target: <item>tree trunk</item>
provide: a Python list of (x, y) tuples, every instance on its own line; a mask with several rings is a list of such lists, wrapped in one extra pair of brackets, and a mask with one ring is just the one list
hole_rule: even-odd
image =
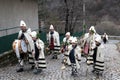
[(67, 3), (67, 0), (64, 0), (66, 6), (65, 10), (66, 8), (66, 15), (65, 13), (66, 17), (65, 22), (66, 20), (65, 25), (65, 33), (69, 31), (69, 25), (67, 24), (69, 24), (68, 20), (69, 16), (69, 11)]

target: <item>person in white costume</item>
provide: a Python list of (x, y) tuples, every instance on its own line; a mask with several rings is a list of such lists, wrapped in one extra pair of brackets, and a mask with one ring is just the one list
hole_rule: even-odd
[(106, 43), (108, 40), (108, 36), (105, 32), (103, 36), (102, 36), (104, 44), (106, 44)]
[(79, 62), (81, 59), (81, 51), (82, 51), (80, 47), (80, 46), (77, 45), (77, 38), (75, 36), (72, 41), (72, 46), (71, 44), (68, 48), (69, 54), (69, 58), (71, 63), (72, 71), (71, 69), (72, 74), (70, 75), (77, 75), (77, 71), (80, 67)]
[(33, 71), (36, 75), (37, 73), (43, 71), (41, 70), (46, 68), (46, 62), (44, 52), (44, 42), (41, 40), (39, 40), (41, 39), (37, 37), (37, 32), (35, 31), (34, 30), (31, 34), (33, 41), (34, 41), (35, 53), (31, 55), (29, 54), (30, 59), (29, 60), (30, 63), (34, 65), (33, 67), (34, 69)]
[(89, 33), (86, 33), (83, 38), (83, 51), (86, 56), (87, 54), (86, 58), (87, 56), (87, 63), (88, 65), (93, 63), (93, 57), (92, 59), (93, 54), (93, 50), (95, 46), (94, 44), (96, 36), (97, 35), (98, 35), (96, 32), (95, 27), (93, 26), (91, 26), (89, 30)]
[(102, 44), (102, 40), (100, 35), (96, 37), (95, 42), (96, 47), (94, 49), (93, 60), (94, 64), (93, 62), (93, 69), (95, 69), (91, 72), (95, 72), (99, 73), (104, 71), (104, 54), (105, 56), (104, 49), (104, 45)]
[[(27, 46), (25, 47), (27, 47), (27, 51), (32, 52), (30, 53), (34, 53), (34, 48), (33, 44), (34, 46), (33, 41), (30, 35), (31, 31), (31, 30), (29, 27), (28, 29), (26, 24), (22, 19), (20, 22), (21, 31), (20, 29), (18, 36), (18, 39), (24, 42)], [(23, 61), (25, 54), (23, 53), (19, 53), (21, 52), (17, 50), (16, 52), (15, 50), (16, 54), (16, 55), (18, 59), (18, 61), (20, 65), (20, 68), (16, 71), (18, 72), (22, 72), (23, 71), (24, 59)]]
[(49, 31), (50, 30), (47, 37), (48, 37), (47, 40), (48, 38), (49, 48), (52, 53), (53, 53), (53, 57), (51, 58), (56, 59), (57, 59), (57, 54), (60, 50), (60, 44), (59, 33), (56, 31), (55, 30), (53, 26), (54, 25), (50, 25)]
[(64, 55), (62, 63), (64, 64), (62, 65), (61, 69), (65, 69), (65, 65), (68, 64), (66, 65), (71, 65), (69, 58), (68, 47), (69, 46), (71, 45), (72, 38), (73, 38), (70, 34), (70, 32), (68, 32), (65, 34), (65, 38), (63, 38), (63, 45), (61, 51), (63, 54)]
[(26, 23), (22, 20), (20, 22), (20, 27), (21, 29), (18, 34), (18, 39), (24, 39), (25, 38), (24, 33), (26, 33), (30, 34), (31, 33), (31, 29), (27, 27)]

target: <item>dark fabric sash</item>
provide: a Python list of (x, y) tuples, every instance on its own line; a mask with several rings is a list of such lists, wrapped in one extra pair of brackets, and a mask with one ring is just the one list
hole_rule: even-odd
[(51, 36), (50, 41), (50, 50), (53, 50), (54, 48), (54, 40), (53, 36), (54, 32), (50, 32)]
[(35, 51), (35, 59), (38, 60), (39, 56), (39, 49), (37, 48), (36, 41), (34, 41)]
[(94, 48), (93, 60), (95, 64), (96, 61), (97, 51), (98, 48), (96, 48), (98, 47)]
[(22, 34), (20, 38), (18, 38), (24, 40), (25, 38), (25, 36), (23, 32), (22, 33)]
[(77, 45), (74, 47), (73, 48), (70, 52), (69, 56), (71, 64), (72, 63), (76, 63), (75, 58), (75, 49), (77, 46)]

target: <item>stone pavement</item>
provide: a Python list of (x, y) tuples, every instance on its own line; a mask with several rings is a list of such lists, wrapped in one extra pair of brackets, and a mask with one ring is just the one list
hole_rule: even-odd
[(104, 71), (102, 76), (97, 76), (91, 72), (92, 70), (92, 66), (88, 66), (86, 65), (85, 58), (82, 58), (82, 61), (80, 63), (81, 67), (79, 71), (78, 76), (76, 77), (71, 76), (71, 69), (68, 65), (67, 68), (65, 70), (61, 70), (62, 63), (61, 65), (62, 57), (63, 56), (59, 55), (59, 59), (57, 60), (55, 60), (51, 59), (51, 56), (48, 56), (47, 59), (47, 69), (43, 70), (43, 72), (39, 74), (35, 75), (35, 73), (34, 75), (31, 69), (30, 70), (31, 66), (27, 63), (25, 63), (24, 70), (24, 72), (18, 73), (16, 73), (16, 66), (18, 65), (3, 67), (5, 68), (0, 68), (0, 80), (120, 80), (120, 53), (115, 49), (117, 48), (115, 44), (112, 44), (118, 42), (116, 41), (108, 41), (110, 42), (105, 45), (105, 71)]

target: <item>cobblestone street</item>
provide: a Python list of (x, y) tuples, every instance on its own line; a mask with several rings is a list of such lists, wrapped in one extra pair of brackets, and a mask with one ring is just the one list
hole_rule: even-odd
[(80, 63), (81, 68), (80, 69), (77, 77), (75, 77), (71, 76), (71, 67), (67, 66), (68, 67), (64, 70), (61, 70), (62, 62), (61, 64), (62, 58), (62, 57), (63, 56), (59, 55), (57, 60), (51, 59), (51, 56), (48, 56), (47, 59), (47, 69), (43, 70), (40, 74), (35, 75), (30, 68), (32, 67), (26, 63), (24, 67), (24, 72), (18, 73), (16, 71), (16, 65), (14, 66), (9, 66), (2, 68), (0, 68), (0, 80), (120, 80), (120, 53), (116, 50), (117, 46), (114, 44), (118, 42), (119, 41), (111, 40), (110, 39), (109, 43), (105, 44), (105, 70), (101, 76), (97, 77), (96, 76), (96, 75), (91, 72), (92, 70), (92, 66), (87, 66), (85, 60), (86, 62), (85, 58), (82, 57), (82, 61)]

